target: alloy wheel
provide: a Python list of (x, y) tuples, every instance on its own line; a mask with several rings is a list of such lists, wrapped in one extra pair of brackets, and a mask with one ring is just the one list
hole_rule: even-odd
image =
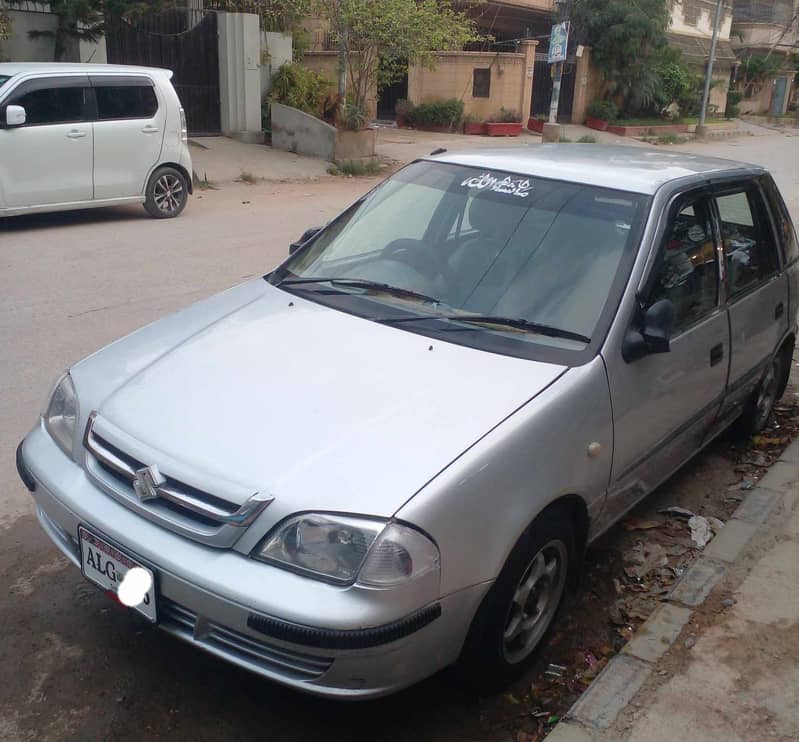
[(568, 564), (567, 547), (562, 541), (553, 540), (540, 549), (525, 569), (514, 593), (507, 614), (502, 644), (503, 657), (510, 664), (516, 664), (524, 660), (535, 648), (546, 631), (560, 602), (565, 586)]
[(170, 173), (164, 173), (157, 180), (154, 186), (153, 193), (153, 200), (160, 211), (166, 214), (172, 213), (178, 210), (185, 196), (184, 188), (180, 179), (176, 176)]

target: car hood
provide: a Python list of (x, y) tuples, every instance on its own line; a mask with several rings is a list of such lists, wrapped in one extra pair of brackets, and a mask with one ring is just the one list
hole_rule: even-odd
[(441, 341), (354, 316), (296, 297), (265, 283), (257, 298), (209, 323), (136, 372), (100, 404), (98, 414), (122, 431), (203, 476), (223, 479), (254, 491), (272, 493), (285, 509), (342, 511), (387, 517), (470, 446), (565, 372), (562, 366), (498, 355)]

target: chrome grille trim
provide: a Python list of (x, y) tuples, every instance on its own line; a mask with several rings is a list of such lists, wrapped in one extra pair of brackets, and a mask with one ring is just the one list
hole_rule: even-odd
[(310, 655), (270, 644), (207, 620), (190, 610), (162, 596), (158, 606), (161, 627), (167, 631), (251, 670), (302, 680), (313, 680), (322, 676), (333, 664), (334, 658)]
[(90, 415), (84, 436), (84, 445), (91, 458), (88, 469), (116, 499), (150, 519), (191, 538), (209, 545), (223, 548), (231, 546), (274, 499), (271, 495), (255, 492), (241, 506), (237, 504), (168, 476), (161, 477), (160, 483), (153, 488), (156, 496), (146, 500), (137, 496), (134, 485), (140, 472), (156, 462), (146, 462), (123, 451), (116, 444), (106, 440), (93, 429), (98, 413), (94, 412)]

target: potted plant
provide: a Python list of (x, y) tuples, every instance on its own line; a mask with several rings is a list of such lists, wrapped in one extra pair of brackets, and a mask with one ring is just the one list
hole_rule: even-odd
[(528, 129), (535, 132), (542, 133), (547, 119), (544, 115), (539, 115), (529, 118), (527, 126)]
[(608, 100), (600, 101), (592, 101), (587, 110), (586, 126), (601, 131), (607, 131), (610, 122), (614, 121), (618, 116), (618, 108), (614, 102)]
[(486, 132), (485, 122), (479, 117), (474, 114), (468, 114), (464, 116), (463, 123), (463, 133), (467, 135), (484, 135)]
[(414, 109), (414, 104), (410, 101), (406, 99), (398, 99), (395, 105), (395, 118), (397, 127), (403, 128), (408, 126), (410, 120)]
[(521, 116), (517, 112), (503, 108), (500, 111), (489, 119), (486, 123), (486, 131), (489, 136), (519, 136), (522, 128)]

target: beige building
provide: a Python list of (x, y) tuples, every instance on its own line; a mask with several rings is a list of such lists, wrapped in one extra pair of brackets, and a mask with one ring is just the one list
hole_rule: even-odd
[[(671, 0), (671, 22), (668, 34), (670, 45), (680, 51), (684, 60), (698, 74), (704, 76), (709, 57), (717, 4), (717, 0)], [(719, 27), (719, 33), (713, 70), (713, 86), (710, 91), (709, 106), (710, 115), (722, 115), (726, 110), (726, 101), (731, 79), (738, 61), (731, 42), (731, 33), (733, 20), (732, 0), (724, 0)]]
[(741, 105), (741, 112), (782, 114), (787, 111), (792, 95), (796, 93), (794, 80), (796, 72), (792, 56), (799, 53), (799, 0), (734, 0), (734, 10), (732, 32), (732, 43), (742, 61), (753, 55), (767, 56), (780, 68), (776, 75), (748, 84), (740, 81), (739, 87), (744, 96)]

